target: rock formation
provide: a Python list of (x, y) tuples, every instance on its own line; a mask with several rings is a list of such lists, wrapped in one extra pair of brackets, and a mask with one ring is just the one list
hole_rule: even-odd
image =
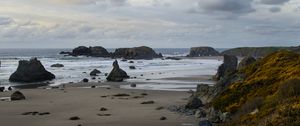
[(84, 56), (99, 57), (110, 57), (111, 55), (106, 49), (100, 46), (90, 47), (82, 46), (80, 46), (75, 48), (71, 51), (73, 52), (63, 52), (65, 51), (60, 52), (60, 54), (64, 54), (74, 56)]
[(55, 75), (54, 75), (46, 70), (39, 60), (38, 60), (35, 58), (28, 60), (21, 60), (19, 61), (19, 65), (16, 71), (10, 76), (9, 80), (13, 82), (37, 82), (42, 81), (51, 80), (55, 78)]
[(92, 76), (96, 76), (102, 72), (96, 69), (94, 69), (94, 70), (90, 72), (91, 77)]
[(64, 67), (64, 65), (62, 64), (55, 64), (51, 65), (51, 67)]
[(239, 64), (238, 67), (239, 70), (255, 62), (257, 60), (253, 57), (251, 56), (247, 56), (249, 57), (246, 57), (243, 59), (242, 60)]
[(126, 72), (119, 67), (118, 62), (116, 59), (113, 63), (113, 68), (112, 70), (106, 79), (107, 79), (107, 81), (121, 82), (122, 81), (127, 78), (129, 78), (129, 77)]
[(220, 66), (219, 67), (215, 78), (218, 80), (219, 80), (224, 77), (236, 71), (238, 63), (238, 60), (236, 56), (230, 55), (224, 55), (224, 63)]
[(133, 59), (146, 59), (161, 58), (162, 56), (162, 54), (158, 54), (151, 48), (144, 46), (140, 46), (142, 47), (126, 48), (120, 48), (116, 49), (114, 53), (113, 52), (113, 57), (116, 58)]
[(211, 47), (192, 47), (190, 50), (190, 52), (188, 56), (188, 57), (192, 57), (207, 56), (218, 56), (221, 54), (213, 48)]

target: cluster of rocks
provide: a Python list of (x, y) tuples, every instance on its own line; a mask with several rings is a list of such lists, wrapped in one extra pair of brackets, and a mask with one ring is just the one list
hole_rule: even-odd
[(221, 54), (213, 48), (211, 47), (192, 47), (190, 50), (190, 52), (188, 56), (189, 57), (193, 57), (208, 56), (218, 56)]
[(100, 46), (90, 47), (80, 46), (76, 48), (71, 52), (60, 52), (60, 54), (68, 55), (73, 56), (82, 56), (101, 57), (108, 57), (115, 58), (134, 59), (149, 59), (158, 58), (162, 58), (162, 54), (157, 54), (152, 48), (145, 46), (129, 48), (120, 48), (116, 49), (114, 53), (110, 53), (104, 48)]

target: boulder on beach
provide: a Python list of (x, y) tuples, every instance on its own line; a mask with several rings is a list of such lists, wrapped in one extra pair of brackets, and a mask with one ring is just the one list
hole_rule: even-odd
[(203, 106), (201, 99), (197, 98), (199, 97), (192, 96), (190, 97), (188, 102), (185, 106), (186, 109), (198, 109), (198, 108)]
[(192, 47), (190, 50), (190, 52), (188, 56), (188, 57), (192, 57), (207, 56), (218, 56), (221, 54), (213, 48), (211, 47)]
[(11, 96), (11, 99), (12, 101), (17, 100), (25, 100), (25, 96), (23, 95), (24, 94), (19, 91), (15, 91)]
[(19, 63), (17, 70), (10, 76), (9, 81), (16, 82), (29, 82), (27, 83), (34, 82), (38, 82), (42, 81), (51, 80), (55, 78), (55, 75), (47, 71), (41, 63), (40, 61), (35, 58), (29, 60), (20, 60)]
[(129, 69), (136, 69), (136, 67), (134, 66), (129, 66)]
[(5, 87), (0, 87), (0, 92), (3, 92), (5, 89)]
[(94, 70), (90, 72), (91, 77), (92, 76), (96, 76), (102, 72), (96, 69), (94, 69)]
[(64, 65), (62, 64), (57, 64), (59, 63), (55, 64), (54, 64), (49, 67), (64, 67)]
[(238, 60), (236, 56), (230, 55), (224, 55), (224, 63), (219, 66), (217, 73), (215, 77), (218, 81), (219, 80), (224, 77), (230, 74), (235, 72), (237, 69)]
[(142, 47), (126, 48), (120, 48), (116, 49), (114, 53), (113, 52), (113, 57), (116, 58), (133, 59), (149, 59), (158, 58), (162, 58), (162, 54), (157, 54), (152, 48), (144, 46), (140, 46)]
[(120, 68), (117, 60), (116, 59), (113, 63), (113, 68), (112, 70), (106, 79), (107, 79), (107, 81), (121, 82), (122, 81), (125, 79), (129, 78), (129, 77), (125, 71)]

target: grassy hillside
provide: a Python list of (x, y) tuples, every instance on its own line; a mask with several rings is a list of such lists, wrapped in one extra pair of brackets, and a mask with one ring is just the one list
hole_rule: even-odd
[(238, 48), (235, 48), (227, 50), (221, 53), (224, 55), (225, 54), (230, 55), (243, 56), (241, 57), (250, 56), (259, 57), (263, 57), (275, 52), (282, 50), (300, 50), (300, 47), (242, 47)]
[(242, 69), (237, 73), (245, 75), (244, 81), (231, 84), (223, 93), (213, 100), (213, 106), (218, 109), (222, 110), (224, 112), (229, 112), (233, 115), (231, 121), (226, 125), (261, 125), (266, 126), (281, 125), (285, 126), (286, 125), (293, 126), (300, 125), (300, 54), (287, 51), (281, 51), (269, 55), (253, 64)]

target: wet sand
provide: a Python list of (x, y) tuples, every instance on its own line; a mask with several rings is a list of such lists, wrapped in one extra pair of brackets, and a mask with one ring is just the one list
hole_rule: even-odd
[[(45, 89), (41, 88), (37, 89), (26, 89), (20, 90), (25, 96), (27, 100), (15, 101), (0, 101), (0, 123), (4, 126), (17, 126), (21, 125), (26, 126), (79, 126), (77, 125), (86, 126), (153, 126), (157, 125), (162, 126), (192, 126), (197, 124), (197, 120), (192, 116), (181, 115), (177, 113), (171, 112), (165, 109), (160, 110), (156, 110), (157, 107), (162, 107), (166, 108), (171, 105), (184, 105), (187, 101), (186, 99), (191, 95), (187, 92), (165, 91), (153, 91), (137, 90), (114, 88), (116, 87), (108, 88), (104, 87), (98, 88), (82, 88), (83, 85), (85, 87), (93, 85), (97, 85), (97, 83), (77, 83), (66, 86), (64, 90), (58, 89)], [(36, 111), (42, 113), (49, 112), (49, 115), (22, 115), (22, 113), (29, 112), (34, 112)], [(12, 92), (0, 92), (0, 97), (9, 97)], [(128, 94), (131, 96), (120, 97), (112, 96), (120, 93)], [(69, 120), (69, 117), (78, 116), (81, 120)], [(154, 101), (154, 104), (140, 104), (145, 101)], [(101, 106), (109, 109), (106, 111), (100, 111)], [(166, 117), (166, 120), (159, 120), (162, 116)], [(109, 116), (102, 116), (106, 114), (112, 114)], [(142, 93), (148, 94), (143, 97)], [(105, 83), (101, 83), (101, 85), (105, 85)]]

